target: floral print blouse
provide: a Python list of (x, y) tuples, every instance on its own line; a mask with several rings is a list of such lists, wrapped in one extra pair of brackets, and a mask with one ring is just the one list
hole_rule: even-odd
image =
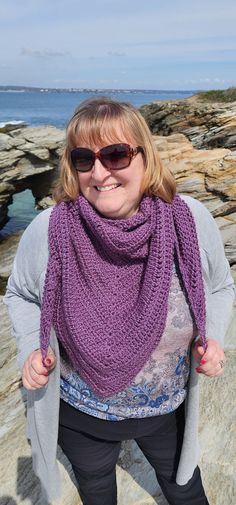
[(176, 409), (185, 399), (189, 373), (190, 355), (190, 349), (192, 341), (197, 335), (196, 329), (179, 273), (176, 259), (173, 265), (172, 279), (168, 303), (168, 312), (165, 330), (157, 347), (152, 353), (144, 366), (126, 389), (108, 398), (103, 399), (97, 396), (90, 387), (77, 373), (68, 362), (62, 350), (61, 361), (61, 398), (72, 406), (87, 414), (106, 420), (116, 421), (131, 418), (141, 418), (166, 414)]

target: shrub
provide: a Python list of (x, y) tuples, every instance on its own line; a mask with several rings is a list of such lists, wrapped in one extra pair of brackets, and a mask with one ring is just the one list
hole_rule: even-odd
[(201, 100), (213, 102), (226, 102), (224, 103), (236, 101), (236, 87), (231, 87), (225, 90), (212, 90), (198, 93), (198, 95), (197, 95)]

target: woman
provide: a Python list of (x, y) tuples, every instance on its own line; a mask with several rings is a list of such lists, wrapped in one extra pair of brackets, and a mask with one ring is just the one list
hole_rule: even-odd
[(23, 383), (28, 392), (28, 429), (31, 440), (35, 471), (40, 478), (46, 495), (50, 498), (58, 491), (56, 456), (57, 440), (72, 464), (82, 501), (86, 505), (113, 505), (117, 504), (115, 468), (122, 440), (134, 438), (155, 470), (158, 481), (170, 505), (208, 505), (197, 464), (198, 456), (197, 432), (198, 389), (197, 384), (199, 373), (214, 377), (223, 375), (225, 358), (222, 346), (229, 319), (233, 296), (233, 285), (219, 233), (211, 216), (202, 204), (189, 197), (176, 195), (175, 181), (170, 172), (162, 166), (146, 123), (138, 111), (128, 104), (115, 102), (108, 98), (95, 98), (81, 104), (70, 121), (67, 130), (66, 144), (61, 162), (61, 176), (56, 192), (57, 205), (53, 209), (42, 212), (29, 226), (21, 240), (8, 286), (6, 298), (19, 348), (19, 363), (22, 368)]

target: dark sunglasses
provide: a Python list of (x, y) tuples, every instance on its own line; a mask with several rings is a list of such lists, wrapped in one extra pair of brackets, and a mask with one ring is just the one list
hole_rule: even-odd
[(120, 144), (115, 144), (104, 147), (97, 152), (96, 153), (90, 149), (79, 147), (76, 148), (71, 151), (71, 159), (73, 166), (77, 171), (82, 172), (86, 172), (91, 170), (94, 165), (96, 159), (99, 159), (104, 167), (110, 170), (120, 170), (128, 167), (130, 164), (134, 156), (135, 156), (140, 152), (144, 153), (143, 148), (139, 146), (133, 149), (130, 145), (123, 143), (118, 143)]

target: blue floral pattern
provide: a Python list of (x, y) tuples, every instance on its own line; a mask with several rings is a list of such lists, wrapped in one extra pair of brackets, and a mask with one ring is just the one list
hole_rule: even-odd
[(196, 328), (191, 315), (188, 304), (178, 271), (178, 267), (174, 264), (168, 304), (168, 313), (165, 330), (158, 346), (152, 353), (145, 365), (125, 390), (105, 399), (98, 397), (91, 388), (72, 368), (62, 357), (61, 362), (61, 398), (69, 404), (85, 413), (102, 419), (115, 421), (130, 418), (140, 418), (165, 414), (175, 410), (186, 397), (186, 390), (189, 373), (190, 353), (190, 347), (192, 340), (196, 335)]

